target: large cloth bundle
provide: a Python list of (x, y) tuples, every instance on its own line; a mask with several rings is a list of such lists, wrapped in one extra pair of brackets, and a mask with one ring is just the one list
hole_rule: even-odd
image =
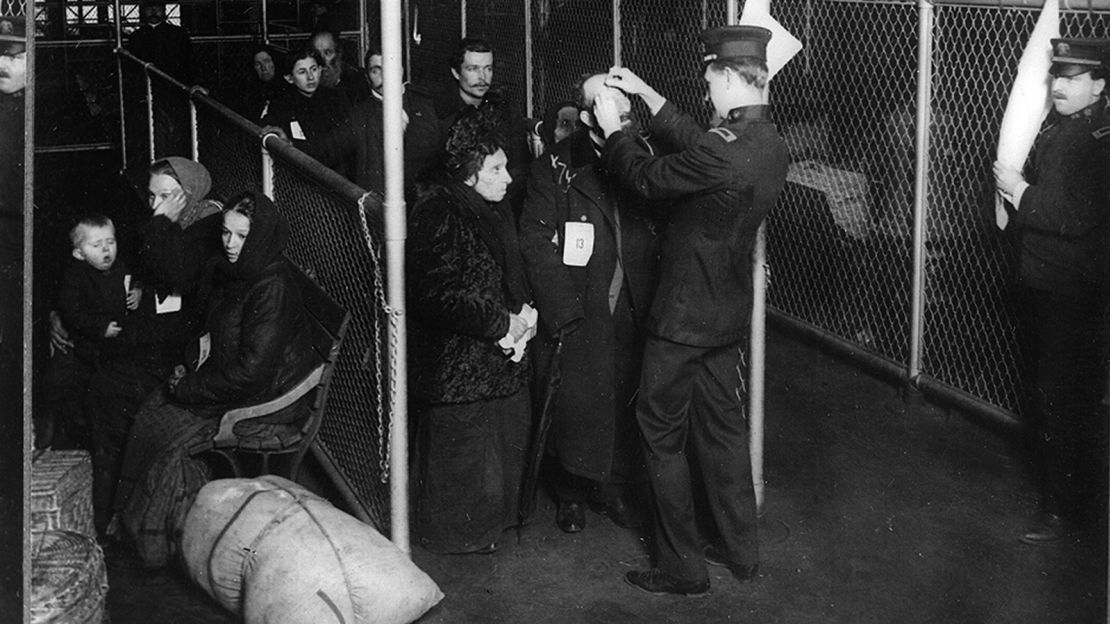
[(245, 623), (320, 624), (328, 623), (405, 623), (414, 621), (444, 597), (435, 582), (411, 562), (406, 555), (374, 529), (289, 480), (270, 475), (254, 479), (227, 479), (212, 481), (201, 490), (187, 516), (183, 533), (182, 550), (189, 576), (224, 607), (243, 616)]

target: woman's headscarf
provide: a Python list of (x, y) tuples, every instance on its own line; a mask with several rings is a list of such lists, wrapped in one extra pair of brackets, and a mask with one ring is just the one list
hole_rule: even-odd
[(170, 156), (156, 160), (149, 168), (152, 172), (160, 168), (163, 163), (170, 168), (172, 175), (180, 184), (186, 193), (187, 203), (177, 221), (180, 227), (184, 229), (196, 222), (218, 211), (220, 207), (218, 203), (206, 201), (207, 196), (211, 189), (212, 183), (210, 174), (202, 164), (186, 158), (175, 156)]
[(271, 200), (259, 190), (241, 192), (228, 201), (225, 213), (234, 210), (237, 205), (245, 200), (250, 200), (253, 205), (253, 212), (249, 215), (251, 226), (237, 261), (233, 264), (222, 255), (218, 266), (220, 270), (234, 278), (248, 281), (258, 278), (266, 268), (281, 258), (289, 237), (289, 226), (287, 220), (279, 212)]

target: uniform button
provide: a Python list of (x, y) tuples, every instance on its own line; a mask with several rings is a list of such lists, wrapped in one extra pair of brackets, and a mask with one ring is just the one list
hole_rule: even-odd
[(585, 215), (581, 215), (583, 216), (580, 216), (580, 220), (583, 222), (587, 221), (587, 217)]

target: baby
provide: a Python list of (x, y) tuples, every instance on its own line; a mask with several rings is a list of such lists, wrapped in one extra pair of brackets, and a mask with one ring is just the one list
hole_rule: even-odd
[(51, 360), (45, 383), (45, 418), (43, 425), (50, 434), (44, 432), (42, 437), (53, 440), (54, 448), (89, 448), (90, 434), (82, 404), (91, 377), (105, 360), (122, 356), (126, 351), (120, 338), (125, 329), (127, 313), (138, 308), (143, 293), (121, 262), (117, 262), (117, 246), (114, 225), (108, 217), (101, 215), (88, 215), (78, 219), (70, 233), (74, 261), (67, 267), (60, 285), (58, 311), (74, 342), (74, 348), (66, 352), (55, 353)]

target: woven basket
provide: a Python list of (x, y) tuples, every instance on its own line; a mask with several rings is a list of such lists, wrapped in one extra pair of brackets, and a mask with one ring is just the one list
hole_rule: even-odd
[(96, 536), (93, 519), (91, 459), (87, 451), (74, 450), (70, 451), (47, 451), (32, 463), (32, 479), (30, 497), (31, 532), (66, 530), (77, 532), (92, 537)]
[(102, 550), (92, 537), (69, 531), (46, 531), (35, 536), (31, 578), (30, 621), (34, 624), (100, 624), (106, 621), (105, 603), (108, 589), (106, 570)]

